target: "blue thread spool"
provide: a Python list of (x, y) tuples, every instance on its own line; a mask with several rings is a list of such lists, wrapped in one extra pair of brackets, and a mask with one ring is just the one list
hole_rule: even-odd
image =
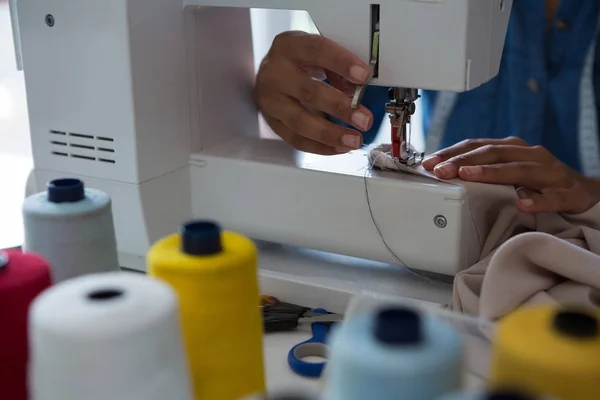
[(112, 212), (112, 201), (108, 194), (94, 188), (86, 188), (82, 180), (70, 178), (52, 180), (48, 183), (46, 191), (29, 196), (24, 201), (22, 207), (25, 238), (22, 251), (35, 253), (45, 258), (50, 264), (53, 282), (57, 283), (86, 274), (117, 271), (120, 269)]
[(423, 315), (409, 308), (386, 308), (373, 315), (363, 315), (347, 320), (332, 333), (330, 361), (328, 367), (327, 400), (362, 400), (366, 399), (395, 400), (400, 397), (412, 400), (433, 400), (444, 394), (458, 390), (461, 383), (463, 347), (459, 333), (444, 322), (431, 316)]

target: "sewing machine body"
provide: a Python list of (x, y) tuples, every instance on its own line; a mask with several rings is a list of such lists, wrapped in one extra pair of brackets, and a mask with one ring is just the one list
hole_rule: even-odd
[[(70, 0), (19, 0), (16, 14), (12, 1), (18, 59), (24, 69), (35, 167), (30, 177), (30, 191), (42, 191), (48, 179), (69, 176), (82, 178), (87, 185), (107, 192), (112, 198), (121, 262), (124, 267), (143, 269), (145, 253), (152, 242), (176, 229), (180, 222), (193, 217), (217, 219), (226, 227), (259, 239), (387, 262), (400, 263), (385, 245), (373, 222), (366, 196), (381, 233), (395, 254), (408, 266), (452, 276), (478, 256), (465, 243), (475, 235), (462, 188), (398, 174), (366, 171), (367, 159), (363, 150), (335, 157), (319, 157), (296, 152), (282, 141), (260, 138), (258, 114), (251, 93), (255, 75), (249, 10), (241, 7), (307, 9), (321, 32), (368, 60), (372, 5), (367, 1), (277, 0), (164, 0), (110, 0), (92, 3)], [(469, 90), (494, 77), (498, 70), (511, 1), (449, 0), (389, 0), (379, 2), (381, 34), (379, 74), (372, 84), (458, 91)]]

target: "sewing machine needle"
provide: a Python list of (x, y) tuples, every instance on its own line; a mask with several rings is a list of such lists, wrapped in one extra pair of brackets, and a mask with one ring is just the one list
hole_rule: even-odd
[(355, 109), (360, 105), (366, 89), (370, 82), (374, 74), (378, 58), (379, 42), (379, 31), (375, 31), (373, 36), (371, 54), (371, 59), (369, 65), (370, 72), (370, 76), (367, 82), (363, 85), (358, 86), (353, 97), (351, 105), (352, 108)]

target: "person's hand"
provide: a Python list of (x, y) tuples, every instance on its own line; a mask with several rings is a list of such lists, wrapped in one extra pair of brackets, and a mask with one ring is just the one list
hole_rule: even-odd
[(466, 140), (455, 145), (432, 154), (422, 164), (425, 169), (433, 171), (436, 176), (442, 179), (459, 178), (466, 181), (515, 185), (518, 189), (520, 200), (516, 203), (519, 210), (530, 213), (557, 212), (579, 213), (587, 210), (597, 203), (599, 199), (591, 186), (591, 181), (569, 168), (557, 159), (546, 149), (540, 146), (530, 146), (519, 138), (510, 137), (505, 139)]
[[(370, 111), (362, 106), (355, 110), (351, 109), (351, 97), (357, 84), (365, 83), (369, 77), (369, 67), (356, 56), (332, 41), (320, 35), (313, 35), (302, 32), (285, 32), (276, 37), (270, 50), (264, 59), (257, 75), (255, 90), (255, 98), (262, 115), (273, 130), (284, 140), (299, 150), (318, 154), (329, 155), (344, 153), (362, 146), (362, 135), (356, 130), (342, 127), (326, 120), (322, 114), (331, 115), (362, 131), (367, 131), (372, 125), (373, 117)], [(327, 84), (323, 81), (326, 76), (333, 86)]]

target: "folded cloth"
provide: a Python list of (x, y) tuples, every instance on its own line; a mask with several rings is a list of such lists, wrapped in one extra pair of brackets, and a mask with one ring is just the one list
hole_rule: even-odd
[[(589, 307), (600, 307), (600, 203), (580, 214), (553, 213), (533, 214), (522, 213), (516, 208), (517, 190), (512, 186), (475, 183), (454, 179), (446, 182), (463, 186), (467, 192), (467, 198), (481, 246), (479, 260), (455, 277), (452, 298), (448, 306), (451, 310), (496, 320), (513, 310), (526, 304), (555, 303)], [(402, 171), (442, 181), (420, 165), (408, 166), (397, 162), (390, 154), (390, 145), (382, 145), (370, 151), (369, 160), (372, 166), (380, 169)]]

